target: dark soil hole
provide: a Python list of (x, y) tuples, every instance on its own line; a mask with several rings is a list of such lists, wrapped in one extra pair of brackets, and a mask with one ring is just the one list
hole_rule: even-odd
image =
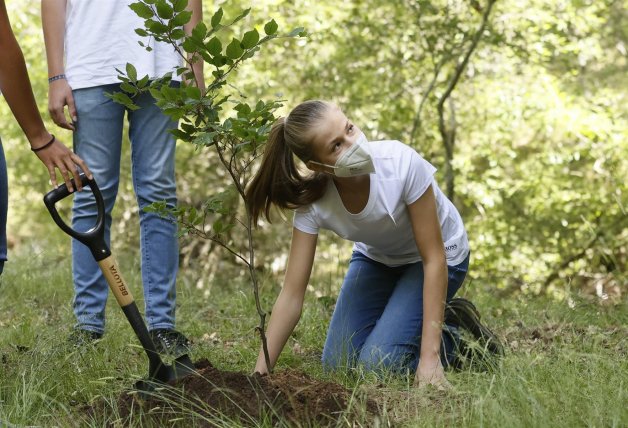
[[(336, 425), (340, 417), (349, 420), (371, 421), (378, 416), (378, 408), (375, 402), (367, 398), (358, 396), (351, 391), (338, 384), (316, 380), (302, 373), (290, 370), (275, 373), (271, 376), (249, 375), (237, 372), (222, 371), (214, 367), (206, 359), (195, 363), (200, 376), (189, 376), (142, 399), (135, 393), (124, 392), (118, 399), (117, 405), (120, 419), (110, 423), (116, 424), (133, 421), (156, 426), (190, 426), (191, 419), (196, 427), (211, 427), (231, 422), (241, 426), (253, 426), (262, 424), (272, 426), (283, 424), (301, 426), (317, 426)], [(100, 402), (91, 406), (87, 411), (93, 417), (106, 412), (106, 403)]]

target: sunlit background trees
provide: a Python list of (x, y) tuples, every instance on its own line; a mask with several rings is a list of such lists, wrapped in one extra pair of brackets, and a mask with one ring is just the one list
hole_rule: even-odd
[[(628, 228), (628, 4), (626, 0), (574, 1), (546, 0), (479, 2), (472, 0), (395, 1), (261, 0), (253, 3), (232, 0), (203, 2), (207, 18), (221, 5), (227, 16), (236, 16), (242, 8), (253, 6), (250, 15), (241, 22), (241, 29), (273, 17), (281, 28), (306, 27), (309, 37), (266, 46), (264, 53), (238, 71), (235, 92), (270, 100), (278, 96), (285, 101), (284, 112), (304, 99), (319, 98), (336, 101), (371, 139), (398, 139), (412, 145), (438, 168), (437, 179), (461, 211), (471, 239), (472, 252), (471, 285), (487, 292), (546, 294), (562, 299), (575, 291), (603, 303), (621, 301), (627, 292)], [(47, 215), (41, 199), (49, 187), (46, 171), (30, 151), (5, 103), (0, 103), (0, 131), (9, 166), (10, 191), (9, 240), (12, 253), (70, 262), (68, 242)], [(47, 118), (47, 75), (38, 1), (9, 2), (11, 23), (22, 47), (42, 114)], [(208, 289), (222, 285), (245, 269), (231, 256), (203, 239), (182, 237), (181, 246), (182, 279)], [(206, 196), (231, 185), (212, 151), (197, 151), (183, 142), (178, 148), (178, 190), (181, 203), (201, 204)], [(291, 231), (289, 212), (284, 222), (279, 218), (257, 230), (257, 266), (271, 278), (282, 271)], [(138, 244), (137, 216), (128, 165), (123, 165), (123, 176), (112, 229), (112, 245), (118, 251), (135, 252)], [(333, 294), (338, 289), (351, 246), (324, 234), (312, 286), (319, 295)], [(71, 135), (48, 122), (48, 127), (70, 145)], [(234, 229), (232, 239), (244, 239)]]

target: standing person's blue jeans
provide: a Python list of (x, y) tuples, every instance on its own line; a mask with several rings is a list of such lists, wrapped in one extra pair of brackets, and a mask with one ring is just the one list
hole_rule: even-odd
[(7, 259), (7, 234), (6, 229), (8, 205), (8, 189), (7, 168), (6, 161), (1, 140), (0, 141), (0, 275), (3, 271), (4, 263)]
[[(375, 261), (354, 250), (332, 317), (322, 357), (323, 364), (328, 370), (361, 365), (370, 370), (387, 370), (413, 373), (418, 365), (423, 321), (423, 301), (424, 275), (422, 262), (396, 267), (390, 267)], [(443, 326), (441, 360), (444, 366), (452, 365), (456, 358), (459, 335), (455, 326)], [(448, 266), (448, 278), (447, 301), (451, 300), (462, 284), (468, 269), (469, 255), (463, 262), (456, 266)]]
[[(140, 108), (132, 112), (104, 95), (119, 90), (118, 84), (73, 90), (78, 119), (74, 140), (75, 151), (88, 164), (103, 195), (106, 213), (105, 230), (105, 241), (110, 245), (111, 214), (118, 192), (123, 124), (125, 113), (128, 113), (133, 184), (139, 209), (141, 265), (145, 302), (145, 315), (149, 329), (174, 328), (175, 320), (176, 277), (178, 270), (178, 243), (176, 223), (168, 219), (160, 218), (157, 214), (144, 212), (143, 208), (155, 201), (166, 201), (168, 207), (176, 206), (175, 163), (175, 138), (167, 131), (177, 127), (177, 123), (162, 113), (149, 93), (144, 93), (133, 99)], [(73, 263), (72, 267), (75, 289), (74, 312), (77, 319), (77, 328), (103, 333), (105, 323), (105, 306), (108, 294), (108, 285), (90, 251), (86, 246), (73, 239), (72, 244)], [(93, 194), (87, 189), (75, 195), (73, 209), (73, 229), (81, 231), (89, 230), (96, 222), (97, 210)]]

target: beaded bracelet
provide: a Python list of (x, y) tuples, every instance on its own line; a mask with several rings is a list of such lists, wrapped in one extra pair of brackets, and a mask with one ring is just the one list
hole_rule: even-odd
[(51, 133), (52, 137), (51, 140), (44, 145), (38, 148), (34, 148), (30, 147), (33, 152), (37, 152), (42, 150), (48, 147), (53, 144), (55, 140), (55, 136), (52, 134)]
[(60, 74), (48, 78), (48, 82), (51, 83), (54, 81), (62, 79), (66, 79), (66, 78), (65, 74)]

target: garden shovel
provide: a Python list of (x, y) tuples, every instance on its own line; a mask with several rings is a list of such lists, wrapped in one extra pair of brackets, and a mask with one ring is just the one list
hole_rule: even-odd
[[(54, 221), (62, 230), (88, 247), (103, 273), (112, 292), (139, 340), (148, 357), (149, 363), (148, 379), (138, 381), (135, 386), (139, 391), (152, 391), (155, 384), (159, 382), (164, 383), (184, 377), (195, 372), (195, 367), (188, 355), (183, 355), (175, 359), (172, 365), (165, 364), (160, 357), (150, 336), (132, 295), (104, 238), (105, 210), (103, 197), (94, 179), (90, 180), (82, 173), (78, 175), (84, 187), (89, 186), (95, 197), (98, 210), (96, 224), (86, 232), (79, 232), (68, 226), (61, 218), (54, 204), (72, 194), (64, 184), (46, 194), (44, 198), (44, 202)], [(72, 184), (75, 189), (76, 185), (72, 178)]]

